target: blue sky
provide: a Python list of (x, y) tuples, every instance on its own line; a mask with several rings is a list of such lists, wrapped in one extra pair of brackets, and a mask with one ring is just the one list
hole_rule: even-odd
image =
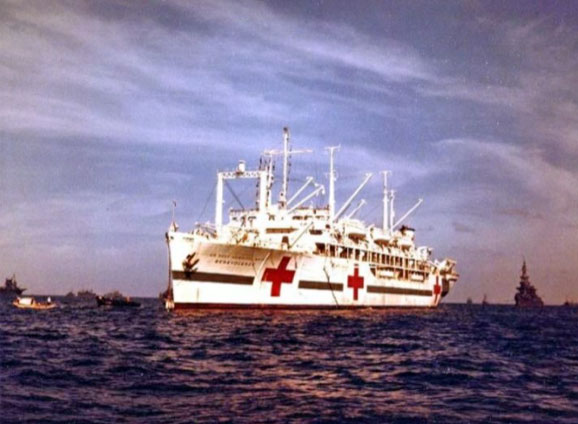
[[(392, 182), (398, 191), (398, 214), (422, 197), (426, 201), (409, 222), (417, 229), (417, 243), (433, 246), (435, 256), (457, 258), (462, 278), (448, 301), (479, 300), (485, 292), (493, 302), (512, 302), (523, 255), (527, 258), (532, 279), (547, 303), (561, 303), (567, 297), (578, 301), (578, 93), (578, 16), (574, 2), (414, 1), (407, 2), (283, 1), (0, 1), (0, 273), (13, 274), (34, 293), (60, 293), (87, 287), (102, 292), (117, 288), (131, 295), (156, 295), (166, 285), (167, 261), (163, 235), (170, 221), (171, 200), (177, 200), (177, 219), (183, 230), (212, 218), (215, 170), (232, 168), (241, 157), (254, 166), (262, 149), (280, 146), (283, 126), (290, 126), (294, 146), (314, 149), (317, 153), (294, 158), (293, 186), (310, 174), (326, 185), (326, 145), (341, 144), (337, 201), (343, 201), (367, 171), (393, 170)], [(362, 195), (370, 202), (359, 215), (370, 222), (380, 222), (380, 179), (375, 177)], [(236, 187), (250, 204), (254, 187)]]

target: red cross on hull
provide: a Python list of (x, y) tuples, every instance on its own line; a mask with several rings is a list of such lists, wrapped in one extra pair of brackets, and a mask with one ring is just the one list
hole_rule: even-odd
[(439, 296), (440, 296), (441, 292), (441, 286), (439, 283), (439, 276), (436, 276), (436, 282), (433, 289), (433, 292), (435, 296), (434, 299), (434, 305), (437, 305)]
[(262, 281), (267, 282), (272, 282), (271, 291), (271, 297), (279, 297), (281, 293), (281, 284), (286, 283), (292, 284), (295, 273), (295, 270), (288, 270), (287, 267), (290, 261), (290, 257), (284, 256), (281, 260), (280, 265), (276, 268), (267, 268), (263, 275)]
[(354, 270), (354, 274), (350, 276), (348, 276), (348, 279), (347, 284), (348, 288), (353, 288), (354, 292), (354, 300), (357, 301), (358, 299), (358, 291), (359, 289), (363, 289), (364, 285), (364, 277), (359, 275), (359, 269), (357, 265), (355, 265)]

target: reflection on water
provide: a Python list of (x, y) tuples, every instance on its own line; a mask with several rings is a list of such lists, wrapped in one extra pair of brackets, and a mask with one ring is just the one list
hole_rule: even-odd
[(511, 307), (448, 305), (436, 310), (302, 312), (298, 311), (205, 311), (183, 315), (167, 314), (154, 299), (146, 301), (136, 310), (105, 310), (80, 303), (67, 304), (56, 310), (40, 312), (14, 310), (8, 305), (0, 306), (0, 361), (2, 422), (36, 420), (40, 422), (82, 420), (89, 422), (214, 422), (219, 419), (240, 422), (528, 422), (578, 422), (578, 308), (546, 308), (540, 311), (519, 311)]

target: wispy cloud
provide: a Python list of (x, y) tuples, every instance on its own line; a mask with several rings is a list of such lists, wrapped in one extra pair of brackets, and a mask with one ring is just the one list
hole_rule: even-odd
[(388, 95), (387, 83), (401, 83), (436, 78), (429, 65), (410, 47), (394, 40), (372, 38), (347, 25), (292, 18), (275, 12), (261, 2), (212, 2), (167, 4), (166, 8), (179, 12), (186, 29), (180, 31), (154, 22), (153, 12), (163, 13), (165, 4), (140, 16), (137, 6), (126, 6), (125, 14), (136, 20), (104, 19), (84, 3), (69, 7), (57, 2), (20, 3), (9, 1), (5, 11), (1, 37), (4, 42), (1, 56), (4, 72), (10, 84), (0, 91), (4, 107), (0, 108), (3, 129), (9, 131), (56, 131), (60, 133), (111, 136), (129, 141), (181, 142), (187, 136), (200, 143), (214, 144), (222, 133), (209, 138), (206, 134), (215, 131), (213, 123), (236, 125), (243, 119), (261, 123), (309, 119), (309, 114), (335, 107), (335, 101), (380, 115), (395, 116), (376, 94)]
[(471, 234), (475, 233), (475, 232), (474, 228), (466, 224), (456, 221), (455, 221), (451, 223), (453, 227), (456, 232), (465, 233), (471, 233)]
[(495, 49), (500, 49), (506, 59), (505, 63), (495, 62), (488, 66), (482, 82), (462, 76), (450, 77), (443, 81), (420, 87), (419, 91), (426, 96), (432, 96), (449, 99), (458, 99), (498, 108), (504, 119), (512, 120), (516, 124), (513, 139), (518, 143), (550, 150), (560, 150), (564, 154), (571, 155), (574, 160), (578, 158), (578, 96), (569, 88), (578, 85), (578, 59), (575, 53), (578, 45), (578, 35), (573, 28), (546, 18), (539, 18), (528, 21), (491, 20), (487, 19), (478, 20), (481, 29), (498, 33)]
[[(482, 163), (488, 168), (500, 175), (502, 179), (507, 178), (514, 180), (521, 186), (530, 190), (533, 198), (547, 200), (547, 207), (553, 207), (559, 212), (564, 213), (572, 209), (572, 204), (578, 200), (578, 193), (575, 189), (578, 185), (578, 174), (554, 165), (546, 160), (542, 150), (529, 148), (525, 146), (513, 145), (502, 142), (477, 140), (473, 139), (450, 139), (439, 142), (440, 147), (453, 152), (453, 158), (461, 158), (463, 165), (472, 159), (478, 163)], [(537, 203), (534, 207), (538, 207)]]
[(545, 216), (541, 213), (529, 208), (518, 208), (515, 207), (511, 208), (505, 208), (497, 209), (496, 213), (500, 215), (510, 216), (512, 217), (524, 219), (543, 220), (545, 219)]

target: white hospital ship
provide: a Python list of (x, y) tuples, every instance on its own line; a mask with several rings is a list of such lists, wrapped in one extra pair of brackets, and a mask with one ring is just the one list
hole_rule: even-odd
[[(388, 171), (383, 171), (383, 221), (381, 226), (367, 225), (354, 217), (366, 201), (362, 200), (349, 212), (350, 207), (373, 174), (367, 174), (359, 186), (341, 207), (336, 211), (334, 156), (339, 147), (328, 147), (330, 159), (328, 205), (321, 208), (306, 205), (310, 200), (325, 193), (324, 187), (309, 177), (291, 197), (288, 192), (288, 179), (290, 159), (293, 154), (307, 152), (290, 149), (289, 131), (284, 129), (283, 150), (264, 151), (257, 169), (250, 171), (242, 160), (235, 170), (217, 173), (215, 223), (197, 225), (193, 232), (180, 232), (174, 218), (166, 235), (169, 251), (169, 285), (165, 300), (167, 309), (175, 310), (209, 308), (244, 308), (325, 309), (371, 307), (436, 307), (457, 281), (456, 264), (452, 259), (432, 260), (430, 247), (414, 245), (414, 230), (401, 224), (419, 206), (421, 200), (398, 220), (394, 213), (394, 191), (388, 188)], [(257, 181), (257, 199), (254, 209), (230, 210), (228, 223), (223, 222), (223, 190), (228, 180), (253, 179)], [(273, 203), (274, 164), (279, 155), (282, 160), (282, 179), (278, 202)]]

